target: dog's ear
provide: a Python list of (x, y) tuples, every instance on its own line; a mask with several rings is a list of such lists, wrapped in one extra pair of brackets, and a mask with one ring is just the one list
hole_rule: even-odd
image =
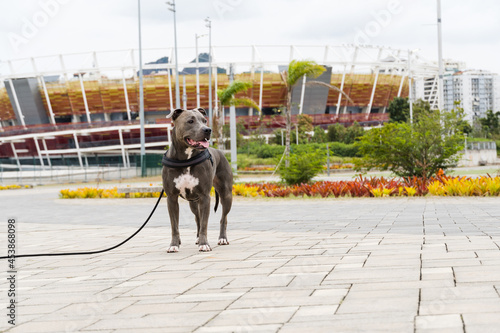
[(172, 118), (173, 121), (175, 121), (184, 110), (182, 109), (174, 109), (176, 110), (169, 112), (171, 113), (167, 115), (166, 118)]
[(205, 116), (207, 116), (207, 114), (205, 110), (206, 109), (204, 109), (200, 107), (195, 109), (195, 110), (199, 111), (201, 113)]

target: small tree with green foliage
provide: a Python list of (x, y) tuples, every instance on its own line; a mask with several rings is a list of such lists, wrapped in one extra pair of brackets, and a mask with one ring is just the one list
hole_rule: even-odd
[(500, 112), (495, 112), (495, 114), (492, 110), (488, 110), (486, 113), (486, 117), (480, 119), (480, 124), (482, 125), (482, 129), (485, 133), (486, 131), (486, 136), (492, 136), (490, 135), (500, 134)]
[(344, 125), (337, 123), (336, 124), (330, 125), (328, 127), (327, 131), (328, 141), (333, 142), (343, 142), (344, 138), (346, 134), (346, 129)]
[(405, 122), (399, 122), (389, 123), (380, 128), (375, 128), (365, 133), (357, 144), (362, 157), (356, 164), (356, 168), (379, 168), (383, 170), (389, 170), (398, 176), (405, 177), (419, 176), (428, 178), (436, 174), (439, 169), (446, 170), (456, 166), (460, 157), (458, 153), (463, 149), (464, 135), (457, 129), (457, 125), (462, 119), (455, 111), (447, 112), (432, 111), (420, 113), (413, 123)]
[(324, 129), (323, 128), (319, 126), (315, 126), (313, 130), (314, 132), (314, 134), (312, 138), (312, 142), (319, 143), (324, 143), (328, 141), (328, 136)]
[(326, 157), (324, 153), (319, 151), (303, 154), (291, 154), (290, 157), (288, 166), (281, 164), (279, 172), (282, 179), (289, 185), (307, 183), (311, 181), (313, 177), (314, 177), (322, 171), (326, 160)]
[(217, 91), (218, 100), (219, 100), (220, 107), (217, 108), (217, 116), (215, 120), (215, 124), (216, 130), (214, 134), (218, 141), (223, 142), (223, 134), (222, 116), (223, 118), (225, 113), (224, 110), (225, 106), (237, 106), (242, 105), (250, 107), (255, 108), (260, 111), (259, 107), (253, 99), (245, 97), (240, 98), (236, 98), (235, 95), (239, 93), (247, 90), (252, 87), (252, 83), (245, 81), (235, 80), (225, 88)]
[(410, 110), (409, 105), (408, 98), (399, 97), (395, 97), (389, 104), (387, 111), (389, 115), (390, 122), (406, 122), (410, 117)]
[(301, 115), (297, 115), (297, 122), (299, 137), (299, 142), (302, 143), (307, 143), (310, 139), (310, 135), (307, 133), (310, 132), (314, 129), (313, 122), (313, 118), (309, 115), (303, 114), (299, 114)]
[(342, 125), (338, 123), (329, 126), (327, 135), (328, 137), (328, 141), (333, 142), (340, 142), (348, 144), (352, 144), (360, 137), (364, 135), (364, 129), (360, 126), (358, 122), (354, 122), (351, 126), (347, 127), (347, 128)]
[[(288, 165), (289, 157), (290, 154), (291, 134), (292, 92), (293, 88), (297, 82), (305, 77), (311, 79), (318, 78), (326, 69), (314, 61), (306, 60), (292, 60), (289, 64), (288, 69), (280, 73), (280, 74), (285, 85), (287, 92), (285, 116), (286, 116), (286, 143), (285, 141), (286, 148), (285, 153), (286, 157), (285, 164)], [(316, 85), (325, 86), (331, 89), (333, 89), (344, 95), (348, 100), (352, 102), (349, 96), (344, 93), (343, 91), (336, 87), (326, 83), (318, 81), (310, 81), (305, 84), (308, 85)]]

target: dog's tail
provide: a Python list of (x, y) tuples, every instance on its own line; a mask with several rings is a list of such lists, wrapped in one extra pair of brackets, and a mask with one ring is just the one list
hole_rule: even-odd
[(219, 195), (217, 191), (215, 191), (215, 203), (214, 212), (216, 212), (218, 207), (219, 201)]

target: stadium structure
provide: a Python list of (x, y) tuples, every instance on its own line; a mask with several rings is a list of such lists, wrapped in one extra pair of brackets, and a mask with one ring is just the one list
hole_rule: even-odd
[[(137, 49), (116, 51), (69, 54), (10, 60), (0, 63), (0, 157), (4, 163), (14, 163), (20, 168), (24, 160), (35, 161), (42, 167), (72, 160), (81, 166), (98, 161), (100, 156), (114, 157), (121, 164), (131, 167), (131, 155), (139, 154), (139, 70)], [(284, 121), (280, 115), (286, 102), (286, 90), (280, 74), (292, 59), (307, 59), (316, 61), (327, 69), (317, 80), (336, 86), (349, 96), (349, 100), (334, 90), (321, 86), (305, 86), (306, 78), (298, 83), (293, 90), (293, 114), (310, 114), (316, 125), (326, 125), (338, 122), (348, 124), (357, 121), (364, 125), (376, 125), (388, 120), (387, 108), (391, 100), (397, 96), (408, 97), (412, 85), (413, 98), (422, 98), (437, 107), (438, 90), (437, 83), (438, 68), (436, 63), (420, 57), (418, 53), (380, 46), (356, 45), (326, 46), (212, 46), (211, 54), (213, 107), (218, 107), (216, 90), (228, 86), (228, 67), (234, 68), (235, 79), (249, 81), (254, 84), (243, 96), (253, 98), (259, 106), (261, 114), (251, 108), (237, 107), (238, 120), (248, 128), (258, 126), (262, 120), (274, 127), (284, 127)], [(143, 49), (145, 127), (147, 152), (159, 154), (170, 141), (170, 122), (164, 117), (176, 106), (175, 93), (174, 49)], [(208, 109), (209, 77), (207, 73), (209, 56), (207, 52), (197, 55), (194, 48), (178, 48), (179, 69), (180, 105), (185, 108), (203, 107)]]

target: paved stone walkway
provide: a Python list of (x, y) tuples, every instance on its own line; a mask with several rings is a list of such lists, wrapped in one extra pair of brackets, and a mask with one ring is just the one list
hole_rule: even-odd
[[(199, 253), (195, 244), (195, 222), (187, 204), (181, 204), (181, 253), (166, 254), (171, 232), (164, 203), (147, 227), (125, 246), (108, 253), (90, 256), (30, 258), (17, 258), (17, 325), (13, 328), (7, 322), (7, 272), (1, 280), (3, 311), (0, 330), (17, 332), (278, 332), (500, 332), (500, 198), (436, 198), (422, 198), (266, 200), (237, 199), (230, 215), (228, 234), (231, 246), (216, 246), (219, 212), (211, 217), (209, 235), (213, 252)], [(85, 200), (57, 200), (57, 187), (45, 187), (31, 190), (1, 191), (2, 219), (17, 218), (18, 253), (61, 252), (99, 249), (116, 244), (135, 231), (149, 213), (155, 199)], [(0, 232), (0, 246), (6, 249), (6, 226)]]

